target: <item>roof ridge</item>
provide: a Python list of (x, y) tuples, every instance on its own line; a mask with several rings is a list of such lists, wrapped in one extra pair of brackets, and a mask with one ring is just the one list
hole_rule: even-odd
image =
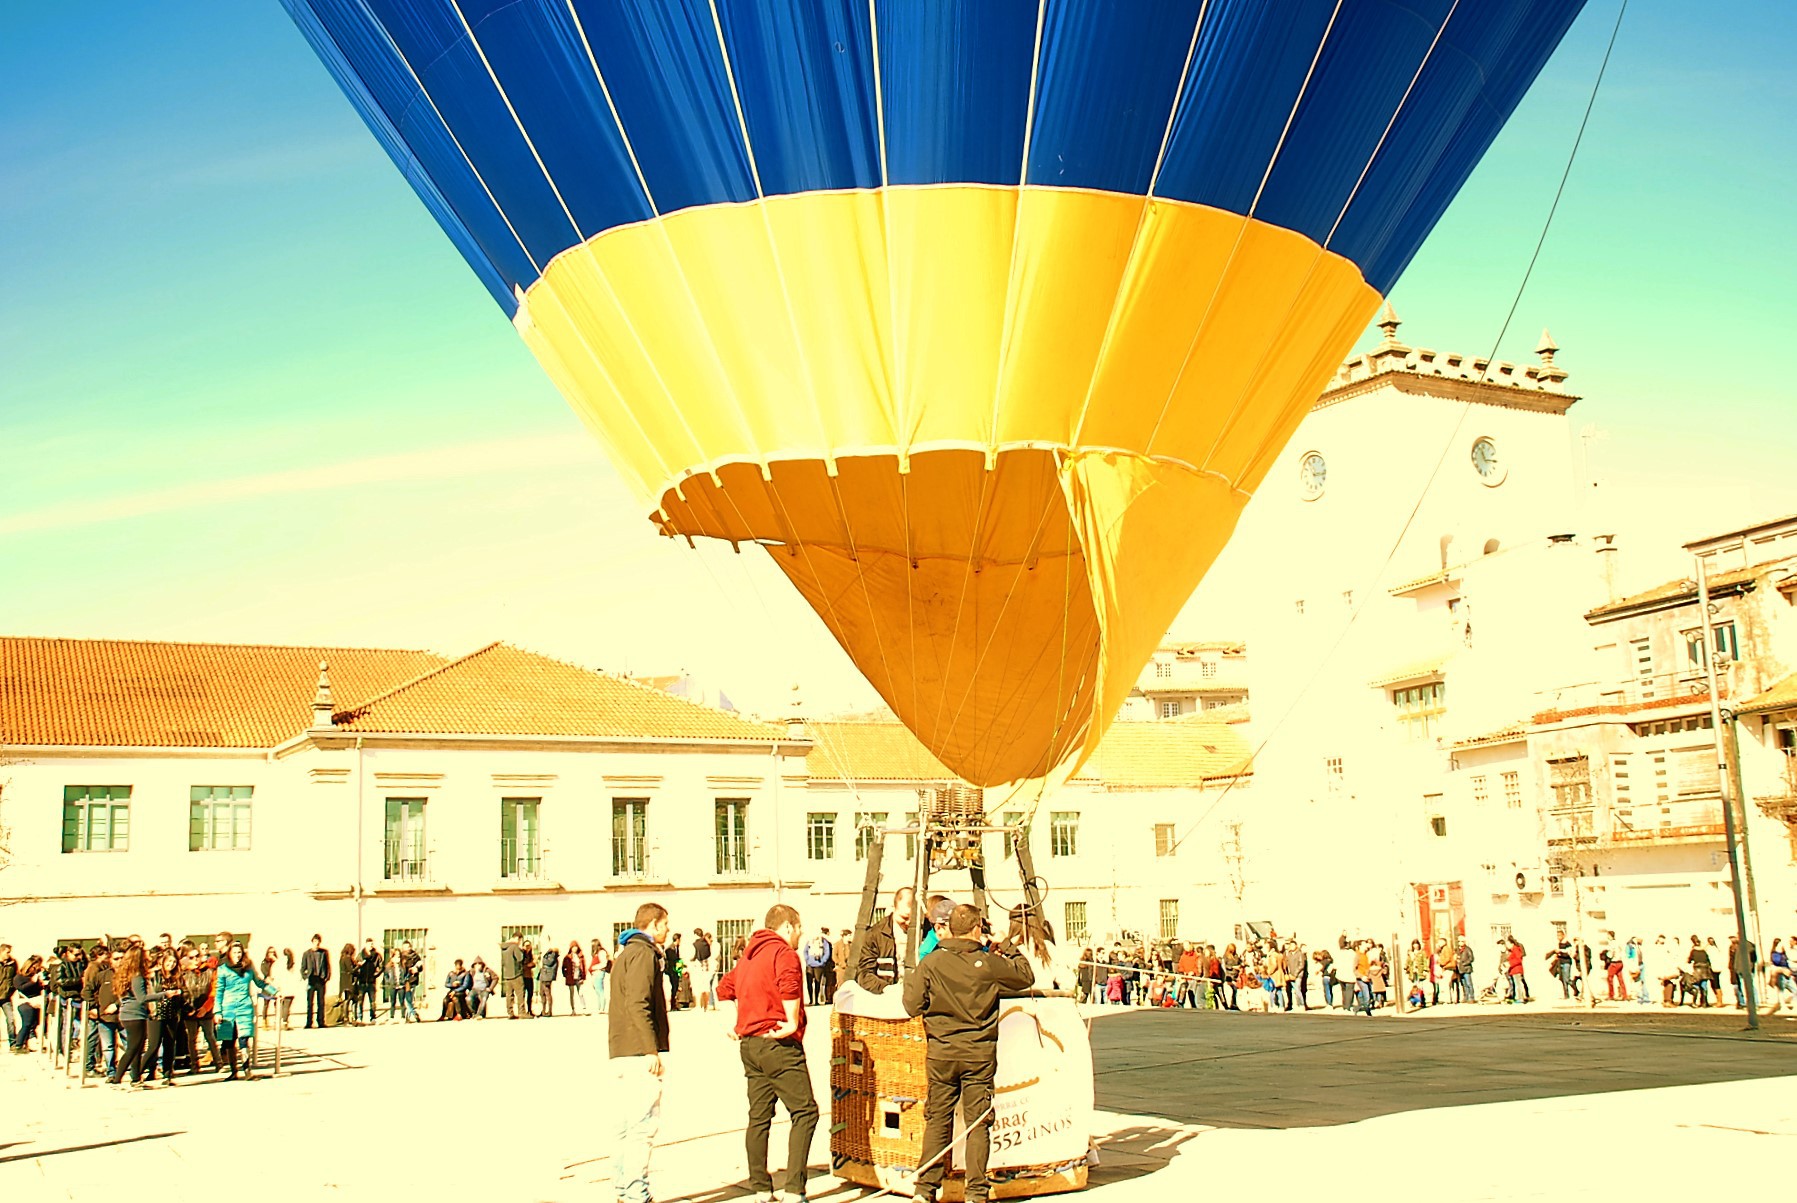
[(335, 723), (340, 716), (359, 717), (375, 704), (392, 697), (429, 679), (503, 645), (503, 641), (496, 640), (461, 656), (452, 659), (354, 705), (333, 711), (332, 718)]
[(0, 634), (0, 641), (88, 644), (104, 644), (149, 647), (153, 646), (222, 648), (243, 650), (385, 652), (401, 654), (437, 655), (437, 653), (421, 648), (401, 648), (366, 646), (256, 643), (241, 643), (195, 640), (128, 639), (95, 637)]

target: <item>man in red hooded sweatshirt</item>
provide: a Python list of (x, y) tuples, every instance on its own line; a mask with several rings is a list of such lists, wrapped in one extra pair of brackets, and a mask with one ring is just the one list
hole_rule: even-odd
[(819, 1116), (804, 1052), (805, 1015), (803, 970), (796, 951), (803, 931), (797, 910), (779, 903), (766, 912), (763, 928), (753, 933), (736, 965), (717, 985), (717, 998), (737, 1002), (734, 1032), (739, 1041), (748, 1094), (749, 1118), (745, 1139), (751, 1187), (760, 1203), (774, 1200), (773, 1179), (767, 1167), (769, 1133), (777, 1101), (787, 1109), (791, 1123), (785, 1188), (779, 1197), (784, 1203), (805, 1201), (807, 1160)]

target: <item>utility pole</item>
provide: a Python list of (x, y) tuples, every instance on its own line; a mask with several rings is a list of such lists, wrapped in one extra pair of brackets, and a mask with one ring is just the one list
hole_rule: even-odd
[[(1750, 946), (1745, 913), (1740, 849), (1737, 845), (1737, 829), (1735, 819), (1736, 792), (1723, 741), (1723, 722), (1714, 652), (1714, 629), (1709, 597), (1707, 564), (1701, 556), (1696, 556), (1698, 596), (1703, 625), (1703, 650), (1722, 804), (1739, 948), (1744, 955)], [(1749, 1029), (1758, 1029), (1757, 993), (1750, 963), (1748, 972), (1743, 975), (1748, 1025)]]

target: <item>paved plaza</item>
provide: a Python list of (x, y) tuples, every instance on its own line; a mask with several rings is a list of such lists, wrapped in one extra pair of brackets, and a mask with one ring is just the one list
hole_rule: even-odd
[[(1761, 1037), (1747, 1038), (1740, 1013), (1525, 1011), (1485, 1006), (1411, 1017), (1095, 1011), (1092, 1027), (1102, 1162), (1085, 1197), (1106, 1202), (1262, 1194), (1269, 1188), (1416, 1191), (1460, 1200), (1555, 1199), (1630, 1182), (1662, 1194), (1703, 1187), (1707, 1198), (1730, 1167), (1783, 1171), (1797, 1138), (1797, 1022), (1768, 1016)], [(604, 1130), (604, 1026), (591, 1016), (289, 1033), (284, 1076), (235, 1085), (205, 1077), (171, 1088), (125, 1092), (59, 1078), (44, 1057), (0, 1058), (0, 1199), (188, 1199), (219, 1189), (218, 1175), (239, 1175), (249, 1197), (311, 1199), (478, 1198), (484, 1200), (611, 1200)], [(677, 1014), (653, 1180), (658, 1200), (718, 1203), (747, 1196), (740, 1130), (743, 1107), (739, 1062), (717, 1016)], [(827, 1177), (826, 1119), (813, 1152), (811, 1198), (846, 1203), (874, 1195)], [(828, 1024), (815, 1012), (809, 1043), (820, 1103), (827, 1108)]]

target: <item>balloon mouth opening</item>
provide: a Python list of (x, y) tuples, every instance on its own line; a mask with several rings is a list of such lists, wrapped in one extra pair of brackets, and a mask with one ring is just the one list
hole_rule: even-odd
[(979, 448), (913, 452), (903, 466), (897, 453), (776, 461), (727, 463), (665, 492), (657, 519), (667, 534), (761, 544), (898, 717), (952, 775), (979, 786), (1046, 776), (1084, 744), (1092, 718), (1102, 637), (1085, 555), (1062, 481), (1062, 451), (1024, 447), (989, 455)]

